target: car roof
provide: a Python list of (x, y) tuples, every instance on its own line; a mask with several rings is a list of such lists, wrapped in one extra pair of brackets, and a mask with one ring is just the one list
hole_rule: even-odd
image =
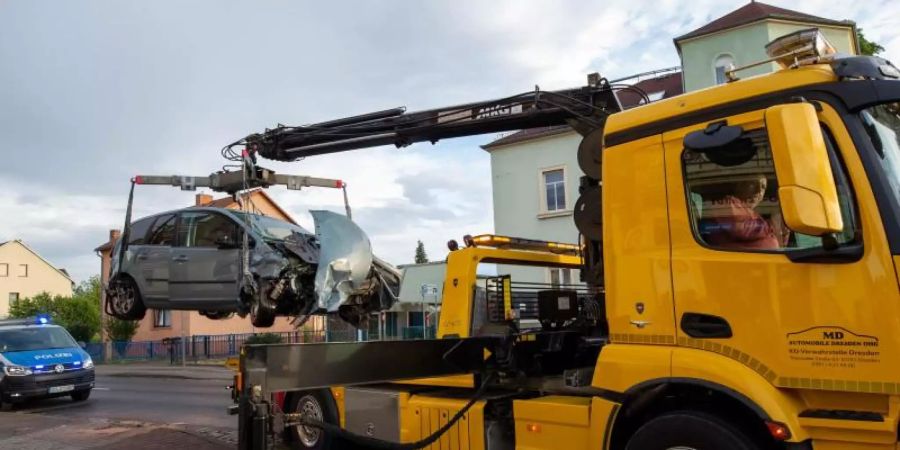
[(42, 328), (62, 328), (61, 326), (52, 324), (25, 324), (5, 325), (0, 322), (0, 331), (9, 330), (25, 329)]

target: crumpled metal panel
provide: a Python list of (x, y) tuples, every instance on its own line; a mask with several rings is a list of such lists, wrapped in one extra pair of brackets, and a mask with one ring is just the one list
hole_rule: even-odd
[(345, 216), (330, 211), (319, 210), (310, 212), (314, 218), (316, 233), (320, 244), (319, 262), (315, 279), (315, 287), (319, 307), (329, 312), (336, 312), (339, 306), (346, 302), (350, 295), (366, 281), (373, 262), (373, 255), (370, 241), (361, 228)]

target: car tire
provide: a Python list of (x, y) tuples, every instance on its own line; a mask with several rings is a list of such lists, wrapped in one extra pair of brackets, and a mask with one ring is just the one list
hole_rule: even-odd
[(263, 328), (271, 327), (274, 323), (276, 315), (276, 310), (268, 308), (262, 305), (259, 299), (254, 298), (251, 303), (250, 312), (251, 322), (254, 327)]
[(650, 420), (640, 427), (628, 441), (625, 450), (666, 450), (670, 449), (713, 450), (725, 449), (736, 450), (763, 450), (756, 442), (735, 426), (710, 414), (692, 411), (676, 411), (661, 415)]
[(114, 293), (110, 299), (112, 315), (121, 320), (139, 320), (143, 319), (146, 313), (146, 307), (143, 302), (138, 286), (132, 278), (124, 276), (115, 282)]
[(87, 389), (85, 390), (75, 391), (71, 393), (71, 397), (73, 401), (78, 402), (86, 401), (90, 397), (91, 389)]
[[(285, 412), (296, 413), (304, 412), (318, 420), (338, 426), (340, 420), (336, 403), (329, 389), (319, 389), (319, 390), (291, 393), (285, 403)], [(332, 436), (322, 430), (303, 426), (292, 426), (288, 430), (292, 448), (300, 450), (323, 450), (330, 449), (334, 440)], [(336, 444), (335, 448), (345, 448)]]

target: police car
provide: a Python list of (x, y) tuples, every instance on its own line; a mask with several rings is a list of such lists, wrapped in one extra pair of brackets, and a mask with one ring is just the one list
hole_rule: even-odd
[(16, 403), (31, 399), (64, 396), (71, 396), (74, 401), (82, 401), (87, 400), (94, 385), (94, 364), (90, 357), (63, 327), (51, 324), (49, 318), (44, 315), (29, 319), (0, 320), (0, 403)]

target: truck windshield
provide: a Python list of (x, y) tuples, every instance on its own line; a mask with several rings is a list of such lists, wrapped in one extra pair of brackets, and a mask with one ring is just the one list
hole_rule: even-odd
[(860, 116), (865, 129), (880, 159), (880, 167), (888, 174), (886, 178), (890, 184), (890, 189), (895, 205), (900, 205), (900, 103), (893, 102), (867, 108), (861, 112)]
[(312, 234), (303, 228), (297, 225), (265, 216), (241, 212), (231, 211), (265, 239), (274, 240), (283, 240), (294, 233), (305, 234)]
[(68, 333), (62, 328), (50, 326), (36, 326), (32, 327), (7, 329), (0, 328), (0, 352), (11, 352), (78, 347), (78, 345)]

